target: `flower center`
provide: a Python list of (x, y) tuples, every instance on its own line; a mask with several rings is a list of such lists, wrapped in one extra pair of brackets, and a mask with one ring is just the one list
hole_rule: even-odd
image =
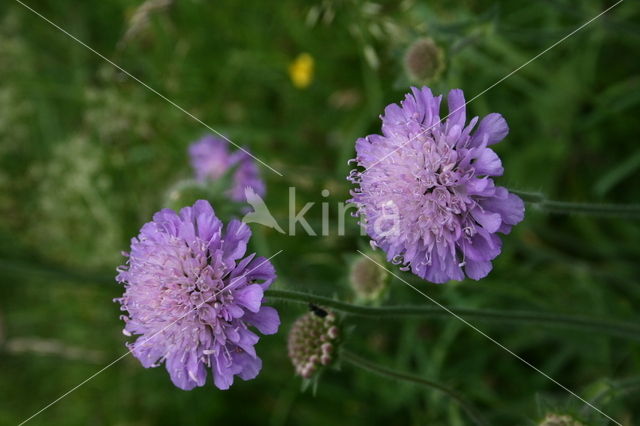
[(460, 215), (464, 215), (470, 208), (473, 202), (464, 191), (464, 184), (469, 178), (471, 174), (459, 169), (458, 153), (446, 144), (425, 143), (424, 147), (423, 161), (420, 169), (416, 176), (417, 185), (420, 196), (419, 219), (420, 226), (431, 232), (435, 238), (440, 239), (448, 233), (456, 232), (461, 226), (461, 219)]

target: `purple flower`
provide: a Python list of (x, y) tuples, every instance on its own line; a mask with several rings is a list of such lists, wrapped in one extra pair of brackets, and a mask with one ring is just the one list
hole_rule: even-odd
[(233, 170), (232, 185), (227, 194), (230, 199), (239, 202), (246, 202), (245, 189), (250, 186), (259, 196), (263, 197), (265, 193), (265, 185), (260, 176), (259, 170), (253, 159), (246, 151), (238, 150), (230, 153), (229, 144), (226, 140), (208, 135), (188, 147), (192, 166), (195, 170), (196, 178), (202, 182), (208, 179), (217, 180), (226, 174), (229, 170)]
[(260, 338), (249, 327), (254, 327), (265, 335), (277, 332), (280, 323), (277, 311), (271, 307), (261, 306), (264, 292), (275, 279), (276, 273), (268, 259), (245, 254), (251, 232), (247, 225), (236, 220), (230, 222), (225, 229), (208, 202), (200, 200), (192, 206), (181, 209), (179, 214), (166, 208), (155, 214), (152, 221), (145, 224), (137, 237), (132, 239), (127, 264), (118, 268), (117, 280), (125, 285), (124, 297), (117, 299), (126, 315), (121, 316), (125, 322), (124, 335), (138, 335), (137, 339), (127, 345), (145, 368), (154, 367), (164, 362), (174, 384), (181, 389), (188, 390), (205, 384), (208, 369), (212, 370), (215, 385), (221, 389), (227, 389), (232, 385), (235, 374), (244, 380), (255, 379), (261, 368), (261, 361), (253, 348)]
[(508, 133), (507, 123), (500, 114), (492, 113), (481, 119), (474, 132), (479, 117), (474, 117), (467, 126), (464, 94), (460, 89), (450, 90), (447, 100), (450, 114), (442, 122), (439, 113), (442, 96), (434, 97), (430, 89), (424, 86), (422, 89), (413, 88), (400, 105), (392, 104), (386, 107), (382, 120), (382, 135), (371, 135), (357, 140), (355, 162), (364, 169), (353, 170), (348, 179), (360, 186), (352, 191), (352, 200), (365, 222), (365, 228), (372, 240), (372, 245), (382, 248), (390, 261), (400, 264), (422, 278), (435, 283), (443, 283), (449, 280), (463, 280), (465, 276), (477, 280), (486, 276), (492, 268), (491, 260), (501, 252), (501, 241), (496, 232), (509, 233), (513, 226), (524, 218), (524, 205), (521, 199), (503, 187), (495, 186), (493, 177), (503, 175), (501, 160), (489, 146), (502, 140)]

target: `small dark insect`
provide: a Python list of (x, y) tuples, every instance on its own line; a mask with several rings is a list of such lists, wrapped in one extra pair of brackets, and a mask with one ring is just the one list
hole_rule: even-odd
[(329, 313), (320, 307), (312, 303), (309, 303), (309, 309), (317, 316), (321, 318), (323, 318), (327, 316), (328, 314)]

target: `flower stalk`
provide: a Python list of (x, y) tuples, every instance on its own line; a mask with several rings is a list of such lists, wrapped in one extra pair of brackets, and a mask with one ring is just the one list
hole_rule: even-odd
[(476, 409), (461, 396), (456, 392), (442, 385), (424, 378), (406, 373), (393, 370), (370, 361), (359, 356), (345, 349), (341, 349), (341, 359), (346, 362), (352, 365), (377, 375), (388, 378), (411, 383), (428, 388), (443, 392), (459, 404), (473, 421), (476, 425), (486, 425), (486, 423)]
[[(465, 319), (487, 321), (495, 321), (505, 324), (515, 325), (524, 324), (570, 329), (617, 337), (640, 342), (640, 327), (634, 324), (626, 322), (605, 320), (573, 315), (567, 315), (545, 312), (465, 308), (449, 308), (450, 311)], [(321, 305), (347, 315), (380, 319), (392, 317), (422, 317), (426, 318), (437, 317), (449, 317), (451, 314), (439, 307), (426, 305), (386, 306), (377, 307), (357, 305), (318, 295), (293, 291), (276, 289), (271, 289), (265, 292), (265, 296), (269, 299), (305, 304), (311, 303)]]
[(640, 219), (640, 205), (582, 203), (550, 200), (542, 193), (513, 190), (510, 191), (519, 196), (522, 200), (531, 205), (536, 209), (555, 214), (577, 214), (607, 217), (620, 217), (634, 219)]

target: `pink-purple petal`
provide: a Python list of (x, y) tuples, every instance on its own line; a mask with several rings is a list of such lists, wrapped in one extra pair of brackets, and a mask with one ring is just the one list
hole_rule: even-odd
[(258, 329), (262, 334), (267, 335), (274, 334), (278, 331), (280, 324), (280, 320), (278, 312), (273, 308), (269, 306), (262, 306), (257, 313), (247, 312), (244, 317), (245, 321)]
[(505, 138), (509, 131), (506, 121), (501, 114), (495, 113), (490, 113), (481, 120), (479, 125), (471, 140), (472, 144), (480, 144), (485, 136), (488, 144), (491, 145), (499, 142)]
[(500, 159), (496, 153), (491, 149), (485, 148), (480, 150), (473, 164), (473, 166), (477, 175), (496, 176), (502, 175), (504, 170)]
[(257, 284), (253, 284), (236, 291), (235, 296), (237, 303), (243, 306), (250, 311), (255, 313), (259, 311), (263, 297), (264, 292), (261, 286)]

